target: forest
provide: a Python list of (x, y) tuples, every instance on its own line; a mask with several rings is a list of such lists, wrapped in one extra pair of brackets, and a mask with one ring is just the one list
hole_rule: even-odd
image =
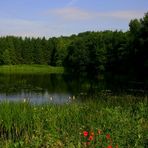
[(131, 20), (129, 23), (129, 30), (125, 32), (116, 30), (112, 31), (108, 30), (95, 32), (90, 31), (81, 33), (67, 37), (63, 36), (59, 37), (53, 37), (48, 39), (44, 37), (42, 38), (38, 38), (24, 37), (26, 38), (11, 36), (0, 37), (0, 65), (6, 65), (29, 64), (38, 64), (54, 66), (58, 66), (65, 67), (66, 71), (71, 72), (77, 74), (87, 74), (91, 76), (97, 76), (101, 75), (106, 76), (106, 75), (115, 76), (124, 76), (134, 80), (138, 80), (147, 81), (148, 69), (148, 11), (143, 18)]

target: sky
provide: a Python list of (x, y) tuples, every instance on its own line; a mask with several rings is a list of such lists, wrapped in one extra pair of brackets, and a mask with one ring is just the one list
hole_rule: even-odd
[(127, 31), (129, 26), (128, 25), (131, 19), (138, 19), (143, 17), (148, 10), (148, 0), (0, 0), (0, 36), (12, 35), (16, 36), (29, 37), (43, 37), (43, 36), (47, 37), (68, 36), (73, 34), (77, 34), (81, 32), (90, 31), (117, 30)]

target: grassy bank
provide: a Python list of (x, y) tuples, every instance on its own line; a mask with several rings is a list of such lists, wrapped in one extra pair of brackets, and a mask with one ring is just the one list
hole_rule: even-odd
[(0, 66), (0, 73), (6, 74), (9, 73), (13, 73), (28, 74), (40, 74), (44, 73), (42, 74), (49, 73), (62, 73), (64, 72), (64, 68), (62, 67), (54, 67), (46, 65), (2, 65), (4, 66)]
[[(130, 96), (101, 96), (100, 100), (94, 101), (88, 101), (79, 103), (79, 104), (75, 102), (71, 104), (67, 105), (39, 105), (37, 106), (31, 105), (27, 102), (18, 103), (0, 102), (0, 147), (43, 147), (68, 148), (95, 147), (106, 147), (110, 145), (123, 148), (143, 148), (146, 141), (146, 131), (148, 127), (147, 112), (147, 97), (139, 97), (141, 98)], [(93, 138), (88, 137), (91, 131)], [(84, 136), (84, 130), (88, 135)]]

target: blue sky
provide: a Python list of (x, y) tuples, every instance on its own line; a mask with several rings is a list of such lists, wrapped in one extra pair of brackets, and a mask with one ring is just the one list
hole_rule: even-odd
[(136, 18), (142, 18), (148, 10), (148, 0), (0, 0), (0, 36), (12, 35), (19, 36), (41, 37), (45, 36), (47, 37), (76, 34), (81, 32), (88, 31), (114, 30), (116, 29), (125, 31), (128, 30), (128, 25), (130, 20)]

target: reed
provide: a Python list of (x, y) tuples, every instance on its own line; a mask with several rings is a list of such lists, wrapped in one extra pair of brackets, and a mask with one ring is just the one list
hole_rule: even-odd
[[(147, 97), (123, 96), (104, 96), (95, 100), (90, 99), (83, 102), (74, 102), (70, 104), (58, 105), (51, 104), (33, 105), (26, 101), (17, 103), (4, 101), (0, 103), (0, 147), (64, 147), (62, 148), (69, 147), (87, 147), (84, 138), (83, 132), (86, 131), (91, 132), (93, 131), (96, 135), (99, 128), (105, 134), (110, 133), (112, 140), (112, 147), (118, 146), (119, 148), (122, 147), (142, 148), (146, 142), (147, 133), (146, 132), (148, 128), (147, 111)], [(97, 143), (96, 139), (91, 143), (90, 147), (96, 147)], [(102, 145), (102, 146), (107, 147), (107, 145)]]

